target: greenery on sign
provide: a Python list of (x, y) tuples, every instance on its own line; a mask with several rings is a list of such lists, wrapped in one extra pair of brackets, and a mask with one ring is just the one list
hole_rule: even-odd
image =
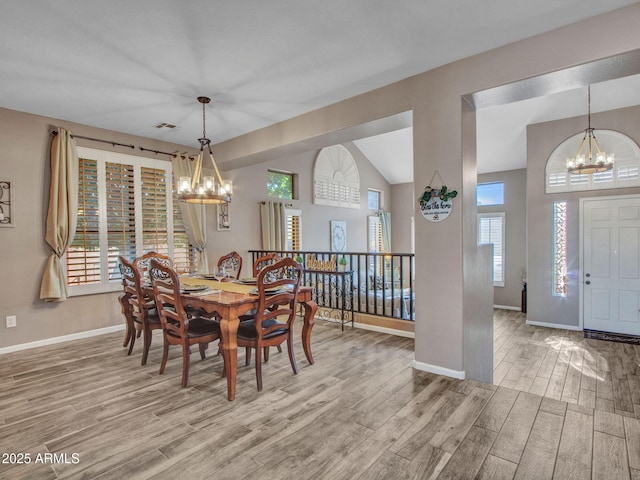
[(419, 199), (420, 206), (422, 207), (436, 198), (446, 202), (457, 196), (457, 191), (453, 190), (448, 190), (447, 186), (443, 185), (440, 189), (434, 189), (430, 186), (425, 187), (425, 189), (423, 193)]
[(285, 199), (293, 199), (293, 174), (289, 173), (272, 171), (268, 171), (267, 182), (267, 192), (269, 196)]
[(342, 257), (341, 257), (338, 262), (341, 265), (347, 265), (347, 261), (346, 258)]

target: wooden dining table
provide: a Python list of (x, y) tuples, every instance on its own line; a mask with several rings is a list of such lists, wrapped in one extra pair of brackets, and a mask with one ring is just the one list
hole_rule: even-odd
[[(224, 368), (227, 380), (228, 400), (234, 400), (236, 392), (237, 358), (237, 332), (240, 316), (258, 308), (258, 294), (252, 293), (256, 286), (235, 281), (223, 281), (211, 280), (195, 276), (181, 276), (180, 281), (182, 286), (205, 285), (213, 289), (207, 292), (186, 292), (182, 294), (183, 304), (196, 309), (200, 309), (209, 314), (217, 313), (220, 317), (221, 339), (221, 349), (224, 360)], [(310, 342), (314, 319), (318, 306), (312, 299), (312, 287), (300, 286), (298, 296), (298, 302), (303, 308), (302, 344), (305, 355), (310, 364), (314, 363)], [(145, 286), (144, 293), (153, 296), (153, 289), (149, 286)]]

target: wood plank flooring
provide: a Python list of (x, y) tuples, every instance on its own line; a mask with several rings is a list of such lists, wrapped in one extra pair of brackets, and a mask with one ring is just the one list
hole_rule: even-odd
[[(640, 478), (640, 421), (636, 416), (638, 403), (638, 350), (584, 341), (571, 333), (525, 326), (523, 318), (508, 312), (496, 311), (496, 385), (456, 380), (412, 369), (413, 340), (372, 332), (318, 322), (311, 337), (316, 365), (307, 364), (298, 341), (296, 349), (300, 374), (293, 376), (286, 353), (272, 352), (270, 360), (263, 368), (264, 391), (257, 393), (253, 366), (239, 368), (236, 402), (226, 401), (226, 381), (221, 377), (222, 361), (213, 348), (205, 362), (194, 351), (188, 388), (180, 389), (181, 361), (179, 349), (172, 349), (164, 376), (157, 375), (161, 355), (159, 331), (154, 336), (147, 366), (140, 366), (140, 344), (128, 358), (118, 333), (0, 356), (0, 453), (30, 453), (31, 464), (0, 463), (0, 479), (285, 479), (385, 479)], [(55, 460), (36, 462), (36, 454), (56, 454)]]
[(526, 316), (518, 312), (496, 309), (494, 317), (494, 384), (505, 387), (546, 397), (589, 408), (640, 419), (640, 346), (585, 338), (583, 332), (554, 329), (526, 325)]

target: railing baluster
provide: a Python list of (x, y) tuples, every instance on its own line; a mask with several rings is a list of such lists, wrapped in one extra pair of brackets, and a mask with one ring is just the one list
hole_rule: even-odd
[[(415, 259), (413, 254), (398, 253), (342, 252), (338, 255), (347, 259), (346, 269), (353, 271), (349, 287), (351, 291), (351, 302), (355, 312), (408, 320), (414, 320), (414, 281)], [(314, 276), (305, 276), (305, 281), (314, 286), (319, 306), (340, 309), (345, 301), (344, 292), (341, 299), (336, 298), (341, 291), (338, 281), (345, 282), (343, 277), (340, 281), (336, 276), (335, 285), (331, 280), (331, 275), (312, 274)], [(303, 268), (307, 268), (307, 254), (322, 261), (329, 261), (336, 252), (318, 251), (291, 251), (249, 250), (253, 263), (258, 258), (272, 252), (284, 257), (296, 258), (299, 254), (303, 259)], [(342, 290), (347, 286), (343, 283)]]

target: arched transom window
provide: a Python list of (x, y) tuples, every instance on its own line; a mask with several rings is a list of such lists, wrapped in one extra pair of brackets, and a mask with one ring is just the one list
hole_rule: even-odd
[(640, 186), (640, 149), (633, 139), (622, 133), (612, 130), (596, 129), (595, 134), (598, 142), (602, 150), (608, 153), (614, 153), (615, 159), (613, 170), (591, 174), (569, 174), (566, 164), (567, 159), (575, 156), (584, 136), (584, 132), (573, 135), (561, 143), (551, 154), (547, 162), (545, 172), (545, 193), (552, 193), (621, 188)]

